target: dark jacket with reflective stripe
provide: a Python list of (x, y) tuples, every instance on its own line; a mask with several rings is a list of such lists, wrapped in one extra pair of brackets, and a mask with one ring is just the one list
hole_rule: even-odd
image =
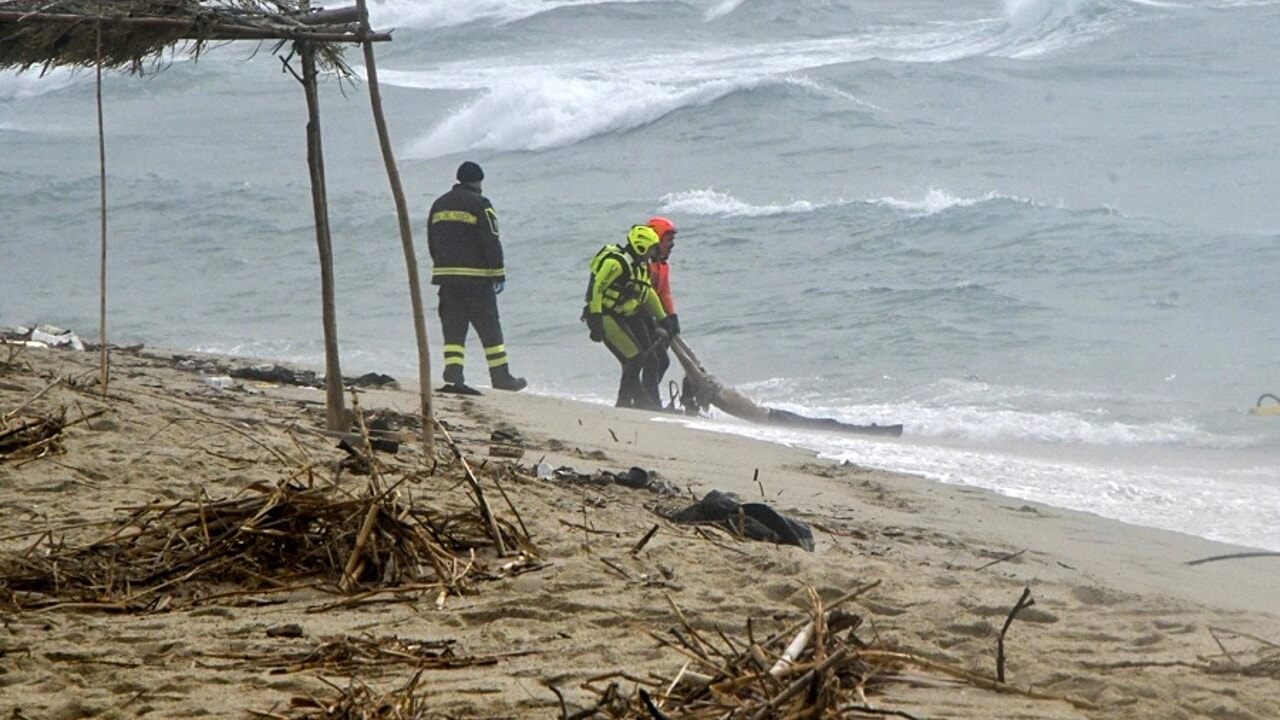
[(458, 182), (432, 204), (428, 218), (428, 245), (433, 264), (432, 283), (438, 285), (443, 280), (474, 278), (492, 281), (505, 280), (503, 249), (500, 241), (496, 214), (489, 200), (477, 188)]

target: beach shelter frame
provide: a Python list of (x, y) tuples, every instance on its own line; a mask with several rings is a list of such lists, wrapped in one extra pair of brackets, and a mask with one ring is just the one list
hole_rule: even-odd
[(337, 348), (332, 264), (316, 79), (320, 70), (329, 70), (346, 79), (355, 76), (343, 59), (343, 46), (354, 43), (363, 47), (373, 115), (396, 207), (408, 273), (418, 349), (423, 441), (428, 455), (434, 454), (434, 423), (431, 403), (430, 362), (416, 258), (405, 199), (389, 140), (378, 87), (372, 43), (392, 40), (389, 33), (371, 31), (365, 0), (357, 0), (355, 6), (334, 10), (311, 9), (309, 0), (0, 0), (0, 68), (24, 70), (39, 67), (42, 73), (56, 67), (95, 68), (98, 79), (98, 117), (101, 182), (101, 240), (102, 256), (100, 336), (102, 352), (102, 387), (105, 395), (108, 382), (105, 263), (107, 240), (107, 216), (101, 85), (102, 68), (123, 68), (140, 75), (150, 63), (159, 66), (165, 52), (183, 48), (195, 59), (211, 44), (240, 40), (292, 42), (302, 61), (302, 81), (308, 104), (307, 144), (321, 270), (323, 315), (326, 354), (327, 428), (332, 431), (350, 430)]

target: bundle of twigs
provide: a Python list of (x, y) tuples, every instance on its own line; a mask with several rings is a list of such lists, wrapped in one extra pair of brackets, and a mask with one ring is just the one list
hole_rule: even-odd
[[(600, 677), (583, 685), (601, 698), (596, 706), (575, 713), (561, 712), (565, 720), (652, 718), (656, 720), (711, 720), (715, 719), (768, 720), (775, 718), (841, 718), (867, 716), (915, 717), (907, 712), (874, 707), (866, 699), (873, 690), (891, 681), (937, 686), (968, 685), (1040, 699), (1065, 701), (1082, 708), (1094, 707), (1087, 702), (1025, 689), (876, 642), (866, 642), (857, 636), (863, 618), (838, 607), (880, 584), (875, 581), (826, 604), (810, 589), (813, 606), (810, 618), (766, 639), (756, 639), (749, 626), (745, 641), (717, 632), (717, 638), (709, 639), (684, 620), (683, 629), (671, 630), (672, 638), (653, 635), (659, 642), (681, 654), (687, 660), (674, 678), (653, 680), (624, 675), (620, 677), (635, 684), (636, 692), (629, 696), (621, 692), (617, 673)], [(925, 675), (905, 673), (908, 666), (929, 672)], [(609, 680), (603, 690), (595, 685)]]
[(812, 590), (813, 618), (767, 639), (756, 639), (750, 629), (746, 641), (718, 634), (718, 638), (706, 638), (685, 621), (683, 630), (673, 630), (670, 638), (654, 635), (655, 639), (686, 657), (686, 662), (674, 678), (656, 686), (640, 687), (634, 697), (620, 698), (615, 684), (598, 691), (602, 705), (567, 717), (584, 718), (600, 717), (707, 718), (733, 717), (755, 720), (784, 717), (834, 717), (828, 712), (851, 703), (866, 706), (865, 691), (897, 672), (902, 662), (862, 654), (873, 647), (856, 636), (863, 618), (836, 607), (875, 585), (870, 585), (837, 600), (828, 609)]
[(0, 461), (11, 460), (29, 460), (63, 452), (61, 443), (63, 431), (72, 426), (92, 419), (104, 413), (103, 409), (81, 414), (79, 418), (70, 421), (66, 420), (67, 409), (62, 406), (53, 413), (35, 414), (28, 410), (33, 404), (52, 389), (61, 385), (72, 386), (67, 382), (60, 379), (55, 379), (14, 409), (0, 414)]
[(294, 713), (282, 714), (271, 712), (251, 711), (254, 716), (282, 720), (446, 720), (447, 716), (436, 714), (427, 709), (425, 695), (418, 692), (424, 681), (420, 670), (402, 686), (388, 692), (378, 692), (356, 679), (352, 679), (348, 688), (340, 688), (330, 683), (338, 692), (338, 698), (331, 700), (324, 700), (308, 697), (295, 697), (291, 703)]
[[(285, 590), (305, 585), (356, 593), (408, 584), (438, 588), (442, 594), (468, 593), (471, 582), (489, 575), (483, 562), (475, 557), (474, 550), (492, 545), (488, 525), (475, 510), (449, 515), (403, 503), (395, 489), (352, 496), (333, 487), (305, 488), (285, 481), (277, 486), (255, 485), (245, 495), (221, 501), (196, 500), (164, 505), (154, 503), (134, 508), (101, 539), (70, 548), (47, 532), (24, 553), (0, 555), (0, 601), (22, 609), (68, 603), (121, 611), (137, 611), (209, 599), (209, 583), (237, 583), (242, 590)], [(508, 523), (505, 528), (512, 545), (530, 545)]]
[(11, 427), (0, 428), (0, 460), (16, 460), (42, 456), (49, 453), (61, 452), (60, 440), (66, 417), (61, 413), (57, 416), (23, 418), (14, 422)]

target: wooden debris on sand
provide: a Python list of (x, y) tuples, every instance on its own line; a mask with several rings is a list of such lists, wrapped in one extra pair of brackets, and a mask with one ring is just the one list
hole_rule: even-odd
[(30, 405), (61, 381), (55, 379), (17, 408), (0, 415), (0, 462), (8, 460), (15, 461), (29, 460), (61, 452), (60, 440), (64, 429), (102, 414), (102, 410), (84, 414), (78, 419), (68, 422), (66, 418), (66, 409), (62, 408), (56, 413), (42, 415), (29, 412)]
[[(128, 517), (108, 524), (107, 535), (82, 545), (66, 546), (53, 531), (44, 531), (27, 552), (0, 554), (0, 576), (5, 577), (0, 603), (19, 610), (73, 604), (82, 609), (136, 612), (215, 601), (219, 597), (311, 587), (366, 594), (386, 588), (434, 589), (451, 595), (469, 592), (474, 581), (493, 577), (474, 551), (493, 544), (476, 510), (448, 514), (407, 503), (395, 491), (350, 496), (333, 487), (305, 487), (285, 481), (274, 488), (256, 484), (240, 497), (213, 502), (204, 498), (124, 509)], [(531, 542), (509, 523), (501, 524), (509, 544), (536, 553)], [(232, 584), (240, 590), (218, 592), (220, 584)]]
[[(417, 506), (407, 488), (429, 474), (466, 475), (471, 491), (479, 493), (479, 479), (459, 454), (455, 462), (437, 461), (433, 468), (401, 467), (403, 477), (390, 484), (374, 455), (375, 441), (362, 421), (362, 434), (342, 438), (349, 452), (360, 452), (370, 479), (362, 492), (341, 489), (336, 476), (329, 483), (317, 484), (315, 464), (306, 462), (278, 483), (255, 482), (231, 499), (212, 500), (204, 494), (174, 503), (155, 502), (122, 509), (124, 517), (33, 531), (1, 540), (36, 539), (22, 552), (0, 553), (0, 606), (20, 610), (60, 607), (117, 612), (145, 612), (213, 602), (246, 595), (311, 587), (351, 595), (336, 606), (346, 606), (389, 589), (431, 591), (440, 605), (446, 596), (471, 592), (474, 581), (496, 577), (476, 552), (497, 547), (496, 557), (519, 554), (518, 571), (536, 568), (539, 554), (514, 509), (515, 523), (496, 516), (481, 496), (455, 500), (453, 508)], [(56, 449), (62, 429), (100, 413), (86, 413), (77, 421), (65, 422), (66, 408), (42, 417), (16, 419), (42, 392), (0, 418), (0, 462), (17, 458), (36, 459)], [(71, 543), (67, 535), (105, 526), (107, 534), (87, 542)], [(450, 494), (440, 492), (433, 497), (438, 502)]]
[(310, 647), (274, 655), (227, 658), (231, 663), (210, 667), (262, 668), (273, 674), (280, 674), (312, 670), (345, 675), (366, 675), (375, 670), (393, 667), (448, 669), (496, 664), (500, 658), (491, 656), (465, 657), (455, 653), (456, 641), (451, 639), (429, 640), (403, 638), (396, 636), (378, 637), (366, 636), (320, 637), (320, 642)]
[[(653, 635), (656, 640), (683, 656), (685, 661), (673, 678), (638, 678), (616, 673), (594, 679), (585, 686), (601, 697), (598, 706), (563, 716), (569, 720), (641, 718), (695, 720), (730, 718), (769, 720), (776, 718), (837, 718), (867, 715), (913, 718), (906, 712), (873, 706), (867, 697), (889, 682), (934, 686), (971, 686), (1046, 700), (1059, 700), (1085, 709), (1093, 706), (1081, 700), (1027, 690), (876, 642), (865, 641), (856, 635), (863, 625), (862, 617), (838, 607), (878, 586), (879, 581), (862, 586), (827, 604), (810, 588), (811, 618), (767, 639), (755, 638), (748, 622), (748, 638), (731, 638), (721, 633), (713, 639), (695, 629), (673, 605), (683, 622), (683, 629), (673, 629), (669, 637)], [(618, 679), (626, 680), (637, 687), (632, 695), (622, 695)], [(906, 673), (910, 665), (929, 674)], [(610, 683), (602, 689), (596, 686), (606, 681)]]

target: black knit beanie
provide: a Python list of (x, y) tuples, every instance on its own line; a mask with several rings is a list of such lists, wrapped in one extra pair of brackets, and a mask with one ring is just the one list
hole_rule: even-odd
[(465, 161), (457, 169), (456, 177), (459, 182), (468, 183), (474, 183), (481, 182), (484, 178), (484, 174), (482, 169), (477, 163), (470, 161)]

